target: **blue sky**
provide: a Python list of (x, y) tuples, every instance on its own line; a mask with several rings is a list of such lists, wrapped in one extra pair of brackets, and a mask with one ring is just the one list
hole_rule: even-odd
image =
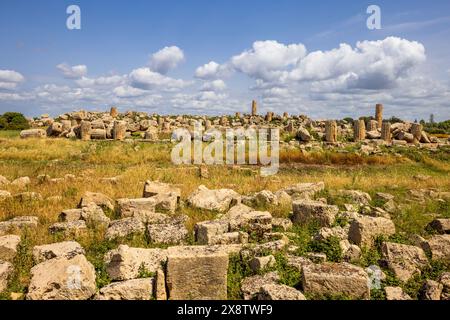
[[(205, 0), (175, 1), (41, 1), (1, 0), (0, 8), (0, 112), (19, 110), (30, 116), (48, 113), (55, 115), (76, 109), (106, 110), (113, 104), (123, 111), (133, 109), (164, 114), (173, 113), (221, 114), (249, 110), (251, 98), (260, 101), (261, 111), (289, 112), (294, 114), (305, 113), (315, 118), (336, 118), (372, 114), (375, 103), (385, 103), (387, 115), (397, 115), (411, 120), (426, 118), (433, 112), (437, 119), (450, 119), (450, 40), (450, 1), (330, 1)], [(66, 25), (66, 8), (73, 3), (81, 8), (81, 30), (67, 30)], [(366, 27), (367, 7), (373, 3), (381, 8), (382, 30), (370, 30)], [(198, 69), (211, 61), (215, 63), (214, 73), (200, 74)], [(367, 44), (357, 47), (358, 40)]]

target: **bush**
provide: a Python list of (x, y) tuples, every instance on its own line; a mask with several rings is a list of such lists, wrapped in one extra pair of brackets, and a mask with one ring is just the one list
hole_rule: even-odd
[(22, 130), (27, 129), (30, 127), (28, 122), (26, 118), (25, 118), (23, 114), (15, 112), (7, 112), (0, 116), (0, 130)]

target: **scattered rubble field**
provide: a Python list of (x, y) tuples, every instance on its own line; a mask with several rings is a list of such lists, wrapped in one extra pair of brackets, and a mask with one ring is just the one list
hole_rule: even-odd
[(416, 143), (388, 145), (370, 141), (325, 143), (318, 139), (290, 140), (280, 145), (280, 170), (276, 176), (260, 177), (258, 166), (215, 166), (173, 165), (170, 160), (171, 144), (168, 140), (129, 135), (120, 141), (33, 137), (21, 140), (18, 132), (0, 132), (0, 299), (95, 299), (104, 300), (227, 299), (294, 300), (325, 299), (450, 300), (450, 150), (448, 142), (436, 143), (431, 147)]

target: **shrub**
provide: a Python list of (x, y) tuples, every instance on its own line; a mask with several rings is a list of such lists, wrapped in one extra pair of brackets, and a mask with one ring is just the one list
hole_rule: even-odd
[(25, 118), (23, 114), (15, 112), (7, 112), (0, 116), (0, 130), (22, 130), (27, 129), (30, 127), (28, 122), (26, 118)]

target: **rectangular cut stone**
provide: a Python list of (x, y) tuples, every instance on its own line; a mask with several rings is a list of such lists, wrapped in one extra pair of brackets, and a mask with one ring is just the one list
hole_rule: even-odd
[(354, 299), (370, 299), (369, 281), (367, 273), (360, 267), (355, 266), (348, 263), (325, 263), (323, 264), (310, 264), (302, 267), (302, 282), (304, 293), (318, 296), (329, 295), (344, 295)]
[(223, 250), (218, 250), (214, 247), (204, 246), (179, 246), (169, 248), (168, 253), (166, 281), (169, 299), (174, 300), (223, 300), (227, 298), (227, 284), (228, 254)]

